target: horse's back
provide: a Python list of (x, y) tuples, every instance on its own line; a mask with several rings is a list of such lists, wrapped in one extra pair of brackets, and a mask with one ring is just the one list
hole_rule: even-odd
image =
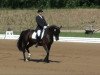
[(28, 35), (26, 34), (32, 33), (35, 31), (31, 29), (26, 29), (28, 30), (23, 30), (22, 33)]
[(22, 36), (24, 40), (28, 39), (30, 36), (31, 38), (31, 36), (34, 31), (35, 30), (29, 29), (25, 30), (23, 30), (20, 35), (21, 38)]

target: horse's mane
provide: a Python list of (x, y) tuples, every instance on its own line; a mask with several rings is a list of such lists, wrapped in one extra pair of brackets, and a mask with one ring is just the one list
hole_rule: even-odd
[(54, 31), (54, 29), (59, 29), (59, 27), (55, 25), (52, 25), (48, 26), (45, 30), (45, 34), (44, 35), (48, 34), (49, 33), (53, 33)]
[(48, 26), (47, 29), (50, 29), (59, 28), (55, 25), (50, 25), (52, 26)]

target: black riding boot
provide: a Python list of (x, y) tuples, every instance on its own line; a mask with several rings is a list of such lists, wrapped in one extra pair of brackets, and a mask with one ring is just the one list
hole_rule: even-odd
[(35, 47), (38, 47), (40, 40), (41, 40), (40, 37), (37, 37), (37, 42)]

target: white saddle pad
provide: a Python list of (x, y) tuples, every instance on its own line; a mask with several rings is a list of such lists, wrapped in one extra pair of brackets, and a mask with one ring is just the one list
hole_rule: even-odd
[(32, 39), (36, 39), (36, 32), (33, 32), (32, 37)]

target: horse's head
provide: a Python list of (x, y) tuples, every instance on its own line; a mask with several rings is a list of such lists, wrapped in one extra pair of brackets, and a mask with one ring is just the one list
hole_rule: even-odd
[(46, 30), (47, 34), (51, 35), (49, 36), (53, 38), (53, 35), (55, 37), (56, 41), (59, 40), (60, 28), (61, 30), (62, 26), (59, 27), (55, 25), (50, 25), (52, 26), (48, 26)]
[(55, 26), (53, 30), (53, 34), (57, 42), (57, 40), (59, 40), (60, 28), (61, 30), (62, 26), (59, 27)]

